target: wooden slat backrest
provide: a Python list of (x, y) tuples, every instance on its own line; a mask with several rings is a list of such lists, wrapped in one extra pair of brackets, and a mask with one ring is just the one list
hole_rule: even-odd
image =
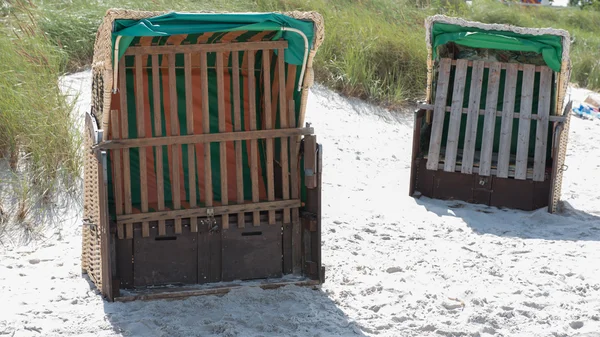
[[(546, 155), (548, 148), (548, 134), (549, 122), (562, 121), (566, 117), (550, 115), (553, 72), (549, 67), (523, 64), (480, 61), (454, 60), (442, 58), (438, 63), (436, 94), (434, 103), (420, 106), (433, 112), (429, 149), (427, 155), (427, 169), (436, 170), (441, 168), (449, 172), (458, 171), (469, 174), (474, 173), (485, 176), (494, 175), (505, 178), (511, 176), (517, 179), (531, 179), (542, 182), (546, 176)], [(519, 121), (518, 136), (516, 146), (515, 161), (511, 163), (511, 143), (513, 139), (513, 121), (517, 117)], [(462, 149), (458, 149), (463, 113), (466, 117)], [(531, 120), (536, 121), (535, 144), (530, 145), (530, 136)], [(520, 72), (522, 73), (521, 92), (517, 93), (517, 82)], [(531, 112), (535, 95), (538, 99), (536, 115)], [(471, 78), (470, 88), (466, 89), (467, 70), (470, 70)], [(520, 100), (520, 108), (518, 113), (513, 110), (517, 96)], [(482, 92), (484, 72), (487, 72), (486, 92)], [(478, 125), (483, 114), (483, 126), (478, 135)], [(539, 72), (539, 89), (535, 90), (536, 77)], [(505, 70), (504, 85), (501, 85), (501, 71)], [(480, 108), (481, 99), (485, 99), (485, 110)], [(529, 153), (529, 147), (535, 145), (535, 153)], [(533, 156), (534, 167), (527, 166)], [(468, 93), (468, 103), (463, 102), (463, 97)], [(481, 142), (481, 148), (476, 152), (476, 144)], [(453, 95), (449, 105), (447, 95)], [(502, 110), (496, 107), (502, 102)], [(457, 161), (460, 156), (461, 163), (457, 166)], [(450, 79), (453, 73), (454, 77), (452, 84)], [(440, 155), (444, 149), (443, 159)], [(444, 140), (444, 132), (448, 133)], [(443, 130), (446, 122), (447, 129)]]
[[(142, 224), (142, 236), (149, 236), (151, 221), (158, 221), (158, 235), (166, 235), (165, 220), (174, 219), (175, 234), (182, 233), (182, 217), (189, 216), (191, 232), (198, 232), (198, 217), (220, 215), (223, 230), (229, 228), (229, 214), (237, 212), (238, 227), (245, 227), (245, 212), (251, 213), (254, 226), (260, 226), (260, 211), (267, 211), (269, 224), (276, 224), (276, 211), (282, 211), (283, 223), (293, 225), (300, 234), (299, 211), (300, 204), (298, 154), (300, 136), (312, 133), (312, 128), (299, 128), (296, 124), (296, 108), (287, 84), (291, 83), (287, 76), (298, 76), (284, 60), (287, 41), (270, 41), (262, 43), (232, 43), (230, 49), (219, 46), (201, 47), (179, 46), (131, 47), (120, 62), (119, 88), (121, 95), (120, 111), (112, 117), (120, 120), (113, 121), (114, 137), (98, 146), (116, 153), (123, 152), (123, 161), (117, 164), (115, 186), (122, 185), (123, 196), (119, 196), (117, 222), (121, 238), (133, 238), (133, 222)], [(211, 143), (219, 143), (219, 154), (220, 198), (214, 201)], [(128, 111), (133, 92), (127, 92), (128, 79), (124, 73), (134, 74), (134, 91), (135, 111)], [(244, 160), (251, 179), (251, 203), (244, 194)], [(135, 116), (137, 137), (129, 138), (127, 120)], [(130, 148), (140, 152), (139, 162), (131, 162), (136, 172), (130, 172)], [(266, 163), (261, 165), (258, 144), (259, 139), (264, 139)], [(211, 111), (218, 111), (218, 133), (211, 129)], [(138, 199), (133, 208), (131, 176), (139, 185), (135, 192)], [(212, 102), (209, 95), (210, 84), (216, 84), (216, 96)], [(257, 112), (263, 116), (262, 130), (258, 130)], [(275, 175), (274, 168), (275, 163), (281, 167), (281, 175)], [(249, 145), (247, 162), (244, 154), (246, 141)], [(263, 192), (261, 171), (266, 172)], [(241, 113), (242, 106), (248, 119), (245, 123)], [(199, 96), (201, 102), (197, 106), (192, 98)], [(276, 140), (282, 146), (274, 153)], [(255, 64), (259, 52), (261, 65)], [(203, 157), (203, 162), (192, 159), (197, 157)], [(185, 106), (179, 101), (185, 95)], [(149, 189), (154, 193), (149, 202)], [(228, 171), (236, 177), (228, 179)], [(151, 91), (153, 99), (145, 98)], [(185, 117), (179, 115), (185, 108)], [(198, 189), (199, 181), (205, 184)], [(262, 98), (257, 99), (258, 89)], [(170, 188), (168, 194), (164, 184)]]

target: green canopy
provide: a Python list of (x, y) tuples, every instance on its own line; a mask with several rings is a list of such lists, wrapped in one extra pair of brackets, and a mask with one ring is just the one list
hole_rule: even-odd
[(433, 57), (436, 58), (436, 50), (438, 46), (451, 42), (468, 47), (493, 49), (528, 52), (535, 52), (541, 54), (548, 67), (555, 71), (560, 71), (561, 67), (562, 49), (561, 36), (551, 35), (536, 35), (520, 34), (508, 31), (492, 31), (471, 27), (466, 27), (444, 23), (434, 23), (432, 27), (432, 37)]
[(281, 30), (285, 27), (299, 30), (307, 37), (309, 45), (308, 49), (312, 48), (313, 33), (313, 23), (296, 19), (277, 13), (244, 13), (226, 14), (204, 13), (182, 13), (172, 12), (167, 14), (140, 20), (120, 19), (115, 21), (112, 35), (113, 55), (111, 59), (114, 59), (114, 47), (118, 36), (121, 36), (118, 45), (119, 60), (135, 37), (146, 36), (165, 36), (181, 34), (196, 34), (210, 32), (255, 31), (281, 31), (272, 38), (276, 40), (282, 38), (288, 41), (288, 49), (285, 54), (285, 62), (292, 64), (300, 65), (304, 62), (305, 44), (303, 37), (296, 32)]

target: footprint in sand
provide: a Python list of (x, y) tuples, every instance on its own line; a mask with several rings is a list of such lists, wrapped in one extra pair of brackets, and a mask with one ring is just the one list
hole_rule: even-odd
[(539, 303), (525, 301), (525, 302), (521, 303), (525, 306), (539, 310), (540, 310), (544, 309), (547, 305)]
[(443, 302), (442, 305), (445, 309), (450, 311), (458, 309), (463, 307), (464, 306), (460, 303)]
[(583, 327), (584, 323), (580, 321), (574, 321), (569, 324), (571, 328), (575, 329), (579, 329)]
[(383, 307), (385, 306), (385, 304), (381, 304), (379, 305), (375, 305), (368, 307), (368, 309), (376, 313)]
[(375, 229), (369, 228), (364, 228), (363, 231), (364, 232), (371, 234), (376, 234), (377, 231)]
[(396, 322), (397, 323), (401, 323), (412, 319), (408, 318), (410, 317), (402, 316), (398, 317), (394, 316), (393, 318), (392, 316), (392, 321)]
[(438, 329), (434, 326), (435, 325), (429, 324), (424, 326), (418, 329), (421, 331), (426, 332), (432, 332), (437, 330)]

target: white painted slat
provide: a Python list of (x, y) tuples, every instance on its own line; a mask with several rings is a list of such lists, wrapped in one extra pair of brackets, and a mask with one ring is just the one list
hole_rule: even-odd
[(522, 85), (522, 90), (518, 137), (515, 174), (515, 179), (524, 180), (526, 179), (528, 157), (528, 153), (530, 129), (530, 120), (532, 105), (533, 90), (535, 74), (535, 66), (528, 64), (524, 66)]
[(466, 128), (463, 149), (463, 155), (461, 168), (461, 172), (471, 174), (473, 171), (473, 165), (476, 139), (479, 110), (482, 83), (483, 79), (484, 63), (483, 61), (473, 61), (473, 64), (470, 89)]
[(537, 121), (535, 150), (534, 157), (533, 180), (536, 181), (544, 181), (548, 132), (548, 122), (551, 98), (551, 91), (552, 71), (547, 66), (541, 69), (540, 74), (539, 97), (537, 114), (541, 119)]
[(503, 178), (507, 178), (510, 161), (510, 149), (511, 145), (514, 108), (518, 70), (518, 64), (514, 63), (509, 63), (506, 72), (503, 108), (502, 116), (500, 142), (499, 149), (497, 169), (497, 176)]
[(467, 66), (468, 60), (461, 59), (457, 61), (455, 74), (451, 110), (448, 135), (446, 146), (445, 161), (444, 171), (453, 172), (455, 168), (457, 151), (459, 134), (462, 114), (462, 109), (464, 97), (464, 92), (466, 81)]
[(485, 176), (489, 176), (491, 168), (495, 126), (499, 86), (501, 69), (501, 63), (495, 62), (490, 65), (489, 70), (487, 91), (486, 98), (486, 111), (484, 119), (482, 142), (479, 170), (479, 175)]
[(452, 60), (444, 58), (440, 60), (434, 111), (429, 148), (428, 154), (427, 169), (432, 170), (437, 170), (438, 168), (439, 158), (442, 136), (446, 102), (449, 80), (451, 61)]

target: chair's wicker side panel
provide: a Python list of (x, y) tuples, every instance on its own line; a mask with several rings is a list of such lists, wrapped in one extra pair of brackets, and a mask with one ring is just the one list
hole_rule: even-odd
[[(552, 198), (550, 205), (550, 213), (554, 213), (558, 211), (558, 206), (560, 199), (562, 186), (563, 170), (566, 155), (571, 115), (570, 107), (568, 104), (568, 100), (565, 99), (570, 79), (571, 69), (571, 65), (570, 60), (563, 55), (563, 61), (561, 65), (561, 71), (558, 75), (557, 107), (556, 108), (557, 114), (564, 109), (568, 109), (563, 112), (563, 114), (566, 119), (559, 140), (557, 158), (557, 169), (554, 184), (551, 188), (553, 189)], [(568, 43), (565, 45), (569, 46)]]
[[(100, 108), (95, 111), (97, 117), (101, 128), (105, 130), (110, 130), (109, 124), (110, 108), (110, 104), (112, 95), (113, 81), (113, 68), (111, 56), (112, 56), (112, 32), (114, 21), (118, 19), (125, 19), (138, 20), (155, 16), (168, 13), (167, 12), (151, 11), (141, 11), (112, 8), (107, 10), (102, 22), (97, 30), (94, 48), (94, 53), (92, 63), (92, 68), (99, 73), (103, 74), (103, 83), (102, 94), (98, 100), (103, 100), (104, 104), (99, 106)], [(108, 133), (104, 133), (104, 140), (107, 140)]]
[(88, 262), (89, 256), (88, 251), (89, 243), (89, 239), (90, 235), (88, 226), (84, 224), (82, 227), (82, 246), (81, 261), (81, 265), (82, 273), (87, 273), (88, 271), (89, 266)]
[[(101, 288), (100, 267), (101, 263), (99, 254), (100, 246), (99, 236), (96, 229), (100, 224), (99, 192), (98, 187), (98, 160), (91, 151), (94, 135), (89, 132), (89, 124), (85, 130), (84, 139), (85, 158), (84, 163), (84, 201), (83, 216), (87, 223), (83, 226), (82, 235), (83, 246), (82, 249), (82, 267), (93, 281), (100, 290)], [(91, 111), (94, 113), (102, 108), (102, 101), (103, 79), (100, 72), (94, 71), (92, 87), (92, 107)]]
[(89, 256), (90, 234), (89, 224), (90, 222), (90, 213), (88, 210), (88, 205), (90, 204), (89, 197), (89, 192), (88, 181), (90, 178), (90, 166), (88, 157), (87, 152), (90, 147), (91, 142), (88, 136), (84, 133), (84, 176), (83, 193), (84, 199), (83, 218), (84, 220), (82, 226), (82, 242), (81, 263), (82, 273), (88, 273), (89, 269)]
[(299, 20), (309, 20), (313, 22), (314, 28), (314, 40), (312, 49), (309, 51), (306, 63), (306, 68), (301, 90), (301, 99), (299, 111), (299, 117), (297, 123), (300, 126), (304, 124), (309, 88), (314, 84), (314, 73), (313, 64), (314, 58), (325, 37), (325, 28), (323, 16), (319, 13), (314, 11), (305, 12), (297, 11), (290, 11), (288, 12), (284, 12), (283, 14)]
[(565, 161), (568, 143), (569, 128), (570, 126), (571, 112), (566, 110), (566, 120), (562, 131), (559, 139), (557, 167), (556, 179), (553, 188), (553, 198), (551, 206), (551, 213), (556, 213), (561, 194), (562, 183), (563, 175), (563, 169)]
[(97, 160), (89, 150), (92, 144), (90, 137), (86, 134), (85, 141), (86, 152), (85, 156), (84, 185), (84, 218), (87, 222), (83, 227), (82, 267), (98, 287), (100, 286), (96, 271), (99, 267), (99, 261), (97, 261), (97, 251), (99, 251), (99, 241), (95, 228), (99, 223), (98, 177), (98, 165)]
[(90, 278), (97, 286), (98, 290), (102, 289), (101, 257), (100, 250), (100, 235), (99, 226), (91, 226), (90, 229), (90, 239), (89, 262), (89, 269), (88, 274)]

